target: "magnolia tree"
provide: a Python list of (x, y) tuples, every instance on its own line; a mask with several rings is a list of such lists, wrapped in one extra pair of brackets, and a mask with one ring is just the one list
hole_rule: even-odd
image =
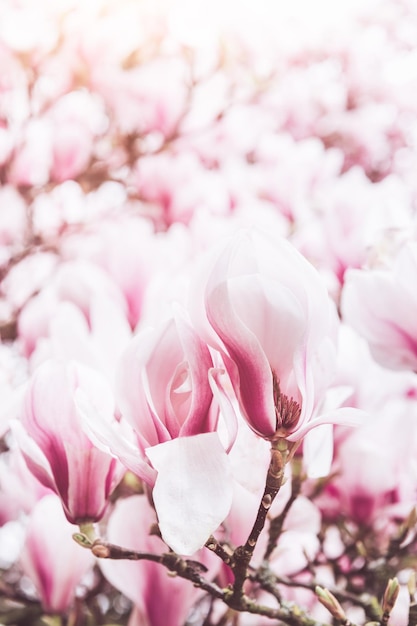
[(4, 0), (0, 5), (0, 553), (0, 624), (28, 626), (329, 626), (416, 625), (417, 511), (417, 219), (417, 81), (416, 64), (417, 8), (413, 0), (324, 2), (139, 0)]

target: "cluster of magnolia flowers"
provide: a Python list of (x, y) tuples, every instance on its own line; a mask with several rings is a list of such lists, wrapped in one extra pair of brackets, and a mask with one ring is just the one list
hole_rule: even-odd
[(281, 438), (294, 443), (304, 438), (304, 458), (309, 466), (331, 462), (321, 431), (320, 453), (315, 455), (315, 426), (340, 421), (350, 423), (350, 410), (325, 407), (326, 394), (335, 368), (335, 313), (318, 273), (284, 240), (269, 239), (253, 232), (244, 232), (212, 257), (211, 266), (197, 273), (189, 290), (190, 303), (186, 309), (175, 302), (172, 313), (157, 326), (143, 328), (128, 343), (114, 374), (114, 399), (110, 381), (99, 372), (74, 360), (50, 359), (36, 368), (25, 395), (23, 415), (12, 427), (27, 464), (38, 480), (61, 496), (68, 521), (77, 524), (101, 520), (110, 494), (120, 477), (120, 468), (114, 457), (151, 487), (161, 533), (167, 544), (180, 554), (193, 554), (224, 521), (233, 503), (233, 477), (227, 454), (234, 446), (241, 419), (261, 438), (272, 441)]
[[(353, 331), (342, 326), (322, 278), (312, 265), (285, 239), (255, 229), (240, 231), (203, 254), (183, 285), (183, 301), (167, 305), (158, 325), (146, 324), (132, 336), (119, 308), (109, 311), (111, 300), (94, 296), (83, 314), (70, 299), (57, 302), (49, 337), (38, 337), (34, 354), (42, 358), (22, 391), (17, 418), (10, 421), (8, 459), (2, 468), (3, 516), (12, 519), (16, 504), (29, 515), (20, 566), (34, 584), (45, 611), (64, 614), (74, 600), (75, 587), (93, 564), (92, 554), (79, 547), (72, 539), (76, 524), (94, 548), (93, 523), (111, 544), (159, 555), (168, 550), (197, 559), (210, 578), (233, 581), (227, 560), (216, 562), (207, 548), (244, 545), (254, 522), (268, 471), (270, 449), (284, 443), (288, 452), (286, 480), (274, 503), (268, 501), (269, 514), (277, 519), (291, 497), (291, 459), (301, 458), (308, 480), (305, 494), (294, 498), (279, 545), (267, 549), (264, 538), (256, 545), (255, 564), (265, 548), (269, 554), (272, 571), (278, 576), (295, 575), (319, 554), (320, 516), (328, 520), (324, 552), (329, 560), (342, 558), (348, 572), (349, 563), (338, 522), (340, 516), (378, 535), (377, 542), (385, 545), (398, 520), (406, 521), (412, 510), (417, 476), (414, 469), (415, 431), (412, 421), (417, 387), (413, 372), (417, 356), (408, 322), (413, 295), (403, 269), (415, 274), (416, 245), (410, 242), (398, 255), (396, 266), (380, 271), (351, 270), (343, 290), (342, 313), (366, 338), (377, 360), (404, 370), (394, 373), (377, 365)], [(106, 579), (128, 596), (136, 606), (128, 624), (140, 624), (144, 614), (152, 625), (155, 604), (170, 616), (172, 625), (183, 623), (199, 596), (188, 580), (171, 580), (157, 563), (125, 563), (110, 560), (101, 567)], [(309, 497), (309, 484), (330, 472), (333, 454), (333, 427), (338, 424), (334, 469), (338, 472), (315, 500)], [(374, 290), (380, 299), (396, 300), (399, 309), (379, 306)], [(141, 479), (141, 496), (127, 485)], [(344, 361), (337, 365), (337, 338)], [(126, 492), (114, 497), (116, 487), (125, 484)], [(159, 537), (149, 532), (157, 522)], [(154, 596), (145, 591), (151, 583)], [(357, 427), (347, 432), (341, 425)]]
[(120, 0), (4, 1), (0, 7), (0, 527), (0, 623), (21, 625), (256, 626), (277, 622), (298, 626), (375, 623), (407, 626), (416, 622), (417, 368), (416, 104), (415, 45), (417, 12), (412, 0), (339, 3), (315, 14), (307, 4), (299, 14), (275, 1), (216, 3)]

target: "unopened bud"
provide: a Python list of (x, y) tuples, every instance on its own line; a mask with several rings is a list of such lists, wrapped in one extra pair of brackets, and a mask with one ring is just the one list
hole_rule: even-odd
[(367, 555), (366, 547), (362, 541), (357, 541), (356, 544), (356, 548), (359, 556), (364, 557), (368, 556)]
[(382, 604), (382, 609), (384, 613), (390, 614), (394, 606), (398, 596), (400, 590), (400, 586), (397, 578), (393, 578), (388, 581), (384, 594)]
[(347, 620), (346, 614), (338, 601), (334, 595), (328, 590), (319, 586), (315, 586), (315, 592), (319, 601), (331, 614), (334, 618), (342, 622), (346, 622)]
[(91, 549), (92, 545), (93, 545), (92, 542), (85, 534), (81, 533), (74, 533), (72, 536), (75, 542), (79, 545), (85, 548), (90, 549)]
[(416, 507), (413, 507), (409, 514), (402, 524), (399, 527), (397, 535), (397, 541), (401, 544), (408, 543), (412, 536), (416, 526), (417, 520), (417, 511)]

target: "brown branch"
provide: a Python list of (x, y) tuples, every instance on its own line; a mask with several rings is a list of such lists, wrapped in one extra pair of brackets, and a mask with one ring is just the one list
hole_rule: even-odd
[(264, 555), (264, 560), (268, 560), (276, 546), (282, 531), (285, 520), (292, 505), (300, 493), (302, 484), (302, 479), (300, 463), (297, 461), (293, 463), (292, 488), (290, 497), (285, 506), (281, 514), (271, 520), (269, 530), (269, 540)]
[[(249, 575), (250, 580), (259, 584), (261, 588), (280, 600), (281, 596), (277, 585), (281, 585), (289, 587), (306, 589), (314, 593), (318, 583), (314, 580), (307, 582), (299, 581), (285, 577), (276, 575), (267, 567), (263, 567)], [(341, 602), (348, 602), (362, 608), (369, 619), (379, 621), (381, 614), (376, 597), (365, 600), (360, 596), (353, 593), (335, 588), (329, 588), (329, 591)]]
[(235, 610), (247, 612), (282, 621), (291, 626), (327, 626), (310, 617), (297, 606), (293, 604), (282, 603), (279, 608), (275, 608), (262, 605), (242, 594), (238, 603), (231, 604), (232, 597), (223, 600)]
[[(246, 596), (243, 592), (236, 595), (233, 587), (222, 589), (216, 584), (209, 581), (200, 574), (208, 570), (204, 565), (196, 561), (182, 558), (174, 553), (164, 553), (160, 555), (126, 549), (99, 539), (92, 542), (83, 533), (75, 533), (74, 538), (80, 545), (90, 549), (96, 557), (101, 558), (136, 560), (147, 560), (161, 564), (180, 577), (191, 581), (195, 586), (204, 590), (213, 597), (221, 600), (230, 608), (239, 612), (248, 612), (284, 622), (289, 626), (326, 626), (309, 617), (295, 605), (287, 605), (283, 603), (277, 608), (265, 606)], [(250, 534), (251, 538), (257, 532)], [(273, 468), (277, 467), (273, 462)], [(269, 477), (273, 479), (272, 473)]]
[(260, 534), (264, 527), (267, 514), (274, 499), (278, 493), (282, 483), (288, 451), (287, 442), (281, 438), (271, 443), (271, 458), (268, 470), (264, 492), (261, 501), (256, 519), (249, 536), (245, 544), (236, 548), (231, 565), (234, 573), (235, 579), (231, 596), (229, 599), (229, 605), (233, 608), (238, 608), (242, 605), (243, 599), (243, 587), (245, 582), (248, 577), (248, 569), (250, 561), (252, 557)]
[(164, 566), (170, 571), (175, 573), (182, 578), (189, 580), (197, 587), (206, 591), (216, 598), (223, 599), (225, 594), (220, 587), (201, 576), (201, 572), (207, 571), (207, 568), (202, 564), (194, 560), (184, 559), (173, 553), (154, 554), (129, 550), (113, 544), (105, 542), (101, 539), (97, 539), (92, 543), (91, 548), (92, 553), (98, 558), (102, 558), (120, 560), (124, 559), (129, 560), (146, 560), (158, 563)]
[(227, 544), (225, 545), (220, 544), (215, 538), (211, 535), (207, 541), (206, 540), (205, 546), (211, 551), (217, 555), (226, 565), (230, 565), (232, 561), (233, 555), (233, 551)]

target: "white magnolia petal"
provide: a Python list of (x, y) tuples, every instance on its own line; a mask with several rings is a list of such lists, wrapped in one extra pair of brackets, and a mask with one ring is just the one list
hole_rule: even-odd
[(146, 453), (158, 473), (153, 493), (153, 497), (163, 540), (178, 554), (191, 555), (203, 546), (209, 537), (218, 527), (228, 514), (231, 506), (233, 494), (229, 461), (217, 433), (205, 433), (190, 437), (178, 438), (146, 449)]
[(333, 458), (333, 424), (323, 424), (308, 432), (303, 441), (303, 462), (309, 478), (320, 478), (329, 474)]
[(82, 419), (82, 426), (86, 434), (97, 448), (110, 454), (120, 460), (122, 464), (152, 486), (155, 479), (155, 472), (142, 456), (138, 446), (133, 440), (134, 435), (130, 428), (126, 422), (117, 422), (114, 418), (112, 412), (100, 412), (83, 389), (77, 389), (75, 396), (75, 401), (77, 409)]
[(364, 423), (369, 414), (361, 409), (354, 407), (341, 407), (339, 408), (322, 414), (312, 420), (297, 430), (295, 434), (287, 437), (288, 441), (298, 441), (304, 438), (306, 434), (315, 428), (323, 424), (331, 424), (345, 426), (359, 426)]

